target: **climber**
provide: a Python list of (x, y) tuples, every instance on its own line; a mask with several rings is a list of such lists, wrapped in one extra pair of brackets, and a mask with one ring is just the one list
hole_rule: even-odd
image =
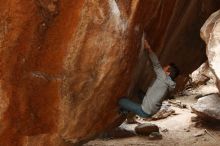
[(161, 66), (156, 55), (155, 55), (147, 41), (145, 39), (144, 44), (144, 48), (148, 51), (149, 57), (152, 63), (153, 67), (154, 70), (156, 74), (156, 78), (152, 85), (148, 89), (145, 95), (142, 100), (142, 104), (140, 104), (136, 103), (125, 97), (121, 98), (119, 101), (119, 105), (122, 112), (122, 113), (126, 113), (130, 112), (140, 116), (144, 118), (149, 117), (153, 115), (160, 110), (163, 101), (167, 93), (175, 88), (176, 83), (174, 82), (175, 78), (179, 75), (179, 70), (176, 66), (175, 64), (171, 63), (163, 68)]

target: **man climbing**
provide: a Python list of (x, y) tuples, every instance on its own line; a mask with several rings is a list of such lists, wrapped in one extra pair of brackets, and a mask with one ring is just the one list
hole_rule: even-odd
[(142, 104), (139, 104), (134, 102), (127, 98), (124, 98), (120, 99), (119, 103), (120, 107), (123, 111), (130, 112), (131, 112), (144, 118), (152, 116), (160, 110), (162, 103), (167, 93), (175, 88), (176, 82), (175, 84), (174, 80), (179, 74), (179, 70), (176, 66), (176, 65), (172, 63), (168, 65), (163, 68), (161, 66), (156, 55), (155, 55), (147, 41), (145, 39), (144, 44), (144, 48), (147, 49), (149, 56), (153, 66), (153, 68), (156, 74), (156, 78), (152, 85), (148, 89), (144, 97), (143, 98)]

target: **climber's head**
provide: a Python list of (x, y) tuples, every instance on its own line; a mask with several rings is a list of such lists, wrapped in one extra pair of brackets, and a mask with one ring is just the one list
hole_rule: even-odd
[(179, 70), (177, 66), (173, 63), (171, 63), (169, 64), (163, 68), (164, 72), (171, 77), (172, 80), (176, 80), (175, 79), (179, 74)]

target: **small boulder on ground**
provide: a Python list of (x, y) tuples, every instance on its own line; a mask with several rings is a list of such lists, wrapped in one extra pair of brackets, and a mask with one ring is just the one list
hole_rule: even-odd
[(205, 130), (201, 130), (199, 131), (192, 136), (197, 137), (202, 136), (206, 134), (206, 131)]
[(99, 136), (100, 139), (104, 139), (106, 140), (110, 139), (125, 138), (135, 136), (135, 133), (131, 131), (129, 131), (120, 127), (118, 127), (113, 129), (112, 129), (106, 132), (101, 133)]
[(191, 107), (194, 113), (198, 115), (200, 117), (206, 120), (220, 120), (220, 107), (219, 109), (220, 102), (220, 98), (218, 94), (214, 94), (210, 95), (203, 97), (199, 99), (198, 99), (197, 103), (196, 103)]
[(141, 124), (135, 127), (135, 130), (136, 134), (141, 135), (149, 135), (153, 132), (159, 132), (159, 127), (157, 125), (149, 123), (143, 123), (145, 124)]

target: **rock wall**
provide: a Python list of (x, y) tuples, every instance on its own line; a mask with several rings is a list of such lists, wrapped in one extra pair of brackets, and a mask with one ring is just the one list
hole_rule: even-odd
[[(165, 1), (152, 1), (150, 7), (154, 7), (154, 8), (149, 15), (146, 14), (145, 21), (145, 30), (148, 35), (148, 39), (153, 48), (156, 52), (160, 59), (163, 65), (173, 62), (178, 66), (181, 72), (181, 76), (177, 80), (177, 89), (181, 90), (183, 86), (188, 80), (188, 74), (192, 73), (198, 67), (207, 59), (205, 53), (205, 45), (200, 38), (200, 29), (209, 15), (220, 7), (220, 2), (216, 0), (201, 0), (203, 1), (195, 0), (187, 0), (183, 1), (179, 0), (173, 0)], [(149, 75), (150, 70), (145, 70), (146, 74), (142, 74), (142, 78), (140, 78), (140, 81), (147, 77), (145, 84), (141, 83), (140, 88), (146, 89), (150, 80), (153, 77)]]
[(122, 96), (130, 96), (134, 93), (135, 87), (144, 86), (152, 80), (152, 72), (144, 68), (150, 68), (141, 41), (143, 30), (146, 30), (147, 38), (163, 64), (172, 60), (179, 65), (183, 73), (187, 74), (205, 60), (205, 54), (202, 50), (201, 41), (198, 34), (200, 26), (209, 14), (216, 10), (218, 0), (196, 0), (192, 1), (172, 0), (168, 1), (164, 0), (105, 0), (34, 0), (30, 1), (20, 0), (10, 0), (6, 1), (0, 0), (0, 74), (0, 145), (9, 146), (48, 146), (69, 145), (90, 138), (106, 129), (116, 126), (119, 122), (118, 108), (117, 101)]
[(207, 45), (206, 49), (206, 53), (208, 58), (209, 65), (217, 79), (216, 83), (219, 90), (220, 91), (220, 54), (220, 10), (218, 10), (210, 16), (201, 29), (201, 36), (206, 43)]

